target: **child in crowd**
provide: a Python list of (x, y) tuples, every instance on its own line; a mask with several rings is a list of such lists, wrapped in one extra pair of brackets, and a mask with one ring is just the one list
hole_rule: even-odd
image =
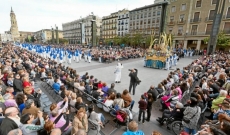
[(147, 103), (144, 95), (141, 95), (141, 98), (139, 102), (138, 101), (139, 107), (139, 112), (138, 121), (140, 124), (141, 120), (141, 114), (142, 116), (142, 122), (144, 125), (145, 119), (145, 114), (147, 107)]

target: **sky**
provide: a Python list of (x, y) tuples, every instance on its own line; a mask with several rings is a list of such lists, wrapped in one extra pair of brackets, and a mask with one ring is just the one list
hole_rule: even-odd
[(17, 19), (18, 27), (19, 31), (29, 31), (33, 32), (38, 31), (42, 29), (49, 29), (53, 26), (57, 25), (59, 29), (62, 29), (62, 23), (70, 22), (79, 19), (81, 16), (84, 17), (88, 15), (92, 12), (96, 15), (100, 17), (106, 16), (112, 13), (125, 8), (130, 10), (147, 5), (153, 4), (155, 0), (0, 0), (0, 33), (4, 33), (4, 31), (10, 30), (10, 11), (12, 7)]

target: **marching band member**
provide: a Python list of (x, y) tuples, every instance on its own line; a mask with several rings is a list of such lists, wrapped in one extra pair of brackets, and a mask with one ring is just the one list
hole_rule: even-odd
[(173, 58), (174, 62), (174, 66), (178, 65), (177, 64), (177, 61), (178, 57), (176, 53), (174, 55), (174, 60)]
[(77, 49), (76, 49), (75, 53), (75, 57), (77, 64), (79, 61), (79, 54)]
[(91, 51), (89, 49), (88, 54), (88, 62), (91, 63), (91, 59), (92, 59), (91, 55)]
[(165, 70), (169, 70), (170, 65), (170, 61), (168, 57), (166, 60), (166, 63)]
[(71, 64), (71, 60), (72, 56), (71, 52), (69, 50), (68, 57), (68, 63)]
[(78, 51), (79, 55), (79, 60), (81, 61), (82, 56), (82, 52), (80, 48)]
[(87, 55), (88, 55), (85, 49), (84, 54), (84, 58), (86, 63), (87, 61)]

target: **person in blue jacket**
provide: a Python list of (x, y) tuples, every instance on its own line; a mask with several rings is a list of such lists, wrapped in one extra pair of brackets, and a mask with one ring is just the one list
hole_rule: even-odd
[(58, 79), (56, 79), (55, 78), (54, 83), (52, 86), (53, 90), (54, 89), (58, 94), (60, 90), (60, 84), (58, 83)]
[(77, 49), (76, 49), (75, 53), (75, 57), (77, 64), (79, 61), (79, 53)]
[(139, 130), (138, 129), (138, 123), (137, 125), (136, 121), (131, 121), (128, 125), (128, 130), (121, 135), (145, 135), (143, 131)]

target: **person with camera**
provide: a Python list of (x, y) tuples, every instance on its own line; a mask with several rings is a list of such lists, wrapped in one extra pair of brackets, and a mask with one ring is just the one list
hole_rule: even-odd
[(133, 95), (135, 95), (135, 91), (137, 84), (139, 84), (141, 82), (137, 76), (138, 70), (136, 69), (129, 69), (130, 73), (129, 72), (130, 82), (129, 89), (129, 93), (131, 93), (131, 89), (133, 88)]

